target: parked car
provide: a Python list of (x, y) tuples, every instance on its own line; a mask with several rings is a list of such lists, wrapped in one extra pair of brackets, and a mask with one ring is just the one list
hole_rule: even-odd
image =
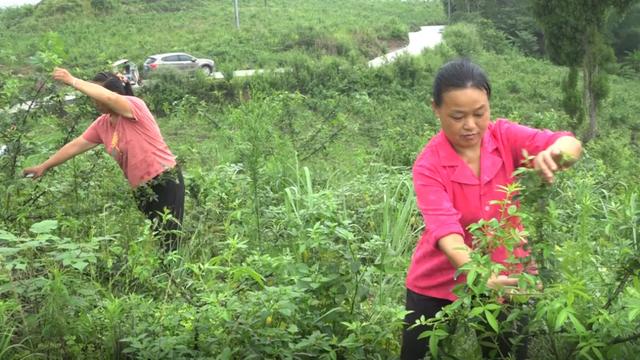
[(206, 75), (210, 75), (214, 71), (215, 67), (214, 61), (210, 59), (198, 58), (192, 56), (186, 53), (163, 53), (149, 56), (144, 63), (143, 68), (143, 73), (148, 74), (159, 69), (172, 69), (180, 71), (194, 71), (199, 70), (203, 71)]

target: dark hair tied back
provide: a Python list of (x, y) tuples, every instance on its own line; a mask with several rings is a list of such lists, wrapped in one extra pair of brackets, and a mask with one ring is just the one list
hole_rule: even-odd
[(133, 90), (131, 84), (128, 82), (123, 83), (119, 77), (115, 74), (110, 72), (100, 72), (94, 76), (93, 81), (99, 84), (109, 90), (117, 93), (121, 95), (134, 96)]
[(436, 75), (433, 86), (433, 100), (436, 106), (441, 106), (443, 99), (443, 94), (450, 90), (465, 89), (471, 87), (485, 91), (489, 100), (491, 96), (491, 87), (488, 79), (485, 73), (479, 66), (467, 59), (457, 59), (449, 62), (442, 66)]

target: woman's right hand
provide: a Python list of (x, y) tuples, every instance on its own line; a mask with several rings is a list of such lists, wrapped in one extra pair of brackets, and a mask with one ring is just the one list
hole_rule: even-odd
[(32, 167), (23, 169), (23, 176), (27, 177), (31, 177), (34, 179), (38, 178), (43, 176), (47, 170), (47, 168), (42, 164)]
[(67, 69), (61, 68), (56, 67), (53, 72), (52, 76), (54, 80), (60, 81), (68, 85), (72, 85), (75, 79)]
[(495, 290), (499, 290), (505, 287), (518, 287), (518, 279), (509, 277), (505, 275), (492, 275), (487, 282), (488, 287)]
[(533, 160), (534, 168), (539, 171), (544, 180), (550, 184), (554, 182), (554, 174), (563, 168), (559, 165), (562, 159), (562, 152), (552, 146), (540, 152)]

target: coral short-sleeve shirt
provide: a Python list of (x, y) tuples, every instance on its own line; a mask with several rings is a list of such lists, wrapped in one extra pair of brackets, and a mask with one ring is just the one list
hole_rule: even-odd
[(115, 159), (127, 178), (130, 185), (134, 188), (157, 176), (167, 169), (172, 168), (176, 165), (175, 158), (163, 139), (159, 128), (153, 116), (144, 102), (137, 97), (125, 96), (130, 106), (134, 118), (128, 118), (120, 116), (112, 123), (110, 114), (103, 114), (94, 121), (82, 135), (83, 139), (90, 142), (104, 145), (107, 152)]

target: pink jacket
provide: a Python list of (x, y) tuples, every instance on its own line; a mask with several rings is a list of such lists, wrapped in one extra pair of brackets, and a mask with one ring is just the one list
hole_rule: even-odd
[[(455, 269), (446, 256), (437, 246), (437, 240), (449, 234), (456, 233), (462, 235), (466, 244), (472, 247), (472, 236), (466, 229), (468, 225), (483, 219), (498, 218), (500, 206), (488, 204), (493, 200), (504, 200), (504, 193), (497, 187), (513, 182), (512, 172), (520, 165), (523, 158), (521, 151), (525, 150), (532, 156), (552, 145), (561, 136), (573, 136), (568, 132), (554, 132), (547, 130), (539, 130), (520, 125), (504, 119), (499, 119), (494, 123), (489, 124), (482, 141), (481, 150), (480, 179), (474, 175), (471, 169), (457, 154), (442, 131), (432, 138), (415, 161), (413, 169), (413, 180), (418, 206), (423, 216), (426, 226), (414, 252), (407, 276), (406, 285), (410, 290), (423, 295), (455, 301), (456, 297), (452, 292), (453, 287), (458, 283), (465, 281), (465, 276), (460, 276), (454, 281)], [(499, 248), (492, 255), (492, 261), (503, 262), (508, 255), (505, 248)], [(521, 248), (521, 254), (514, 253), (515, 256), (527, 256)]]

